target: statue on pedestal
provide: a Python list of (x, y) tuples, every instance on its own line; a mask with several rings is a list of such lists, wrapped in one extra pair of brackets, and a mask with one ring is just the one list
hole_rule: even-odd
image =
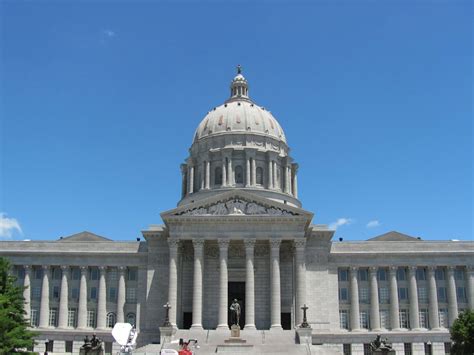
[(388, 339), (382, 339), (380, 334), (377, 334), (376, 339), (372, 342), (370, 344), (371, 349), (374, 354), (395, 354), (395, 352), (392, 348), (391, 342), (390, 344), (387, 340)]
[(233, 302), (230, 307), (231, 313), (231, 324), (239, 326), (240, 320), (241, 309), (240, 304), (239, 304), (237, 299), (234, 299)]
[(87, 334), (84, 339), (84, 344), (81, 346), (80, 351), (80, 355), (103, 355), (102, 340), (96, 336), (95, 332), (90, 340)]

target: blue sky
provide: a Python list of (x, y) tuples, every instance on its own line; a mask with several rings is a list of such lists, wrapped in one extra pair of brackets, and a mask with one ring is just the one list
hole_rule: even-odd
[(365, 239), (393, 230), (428, 239), (473, 239), (472, 6), (469, 1), (376, 1), (262, 2), (199, 2), (100, 2), (77, 1), (68, 3), (4, 1), (0, 3), (1, 25), (1, 153), (0, 235), (5, 239), (55, 239), (85, 230), (118, 240), (134, 240), (147, 225), (161, 223), (159, 213), (175, 207), (180, 195), (180, 164), (186, 157), (195, 129), (208, 110), (222, 103), (228, 97), (228, 86), (240, 62), (250, 85), (250, 96), (259, 104), (271, 110), (284, 129), (294, 157), (299, 164), (299, 193), (304, 208), (315, 213), (314, 223), (338, 225), (336, 236), (349, 240)]

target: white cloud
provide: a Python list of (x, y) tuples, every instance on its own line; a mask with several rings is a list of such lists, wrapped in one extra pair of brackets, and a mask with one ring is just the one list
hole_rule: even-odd
[(344, 225), (349, 225), (354, 222), (354, 220), (350, 218), (339, 218), (338, 220), (330, 224), (328, 228), (336, 230), (340, 227)]
[(111, 38), (116, 36), (116, 34), (113, 30), (107, 29), (106, 29), (102, 30), (102, 32), (103, 36)]
[(0, 213), (0, 238), (11, 238), (13, 233), (15, 230), (22, 234), (22, 230), (21, 227), (19, 223), (15, 218), (11, 218), (7, 217), (5, 213)]
[(369, 221), (366, 226), (368, 228), (373, 228), (377, 227), (381, 225), (379, 221), (377, 220), (371, 220), (373, 221)]

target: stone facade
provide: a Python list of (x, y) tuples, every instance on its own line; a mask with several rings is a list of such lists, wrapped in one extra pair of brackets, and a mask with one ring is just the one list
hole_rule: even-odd
[[(177, 208), (161, 213), (164, 225), (153, 225), (143, 232), (144, 241), (118, 242), (86, 232), (52, 241), (0, 242), (0, 255), (10, 258), (19, 283), (25, 287), (26, 310), (32, 326), (42, 333), (36, 350), (44, 351), (46, 338), (53, 353), (77, 353), (84, 335), (95, 333), (106, 341), (106, 354), (118, 351), (109, 332), (116, 322), (131, 322), (137, 327), (139, 347), (160, 342), (160, 328), (165, 318), (164, 304), (170, 303), (170, 321), (180, 336), (196, 337), (212, 351), (228, 332), (229, 300), (237, 297), (243, 308), (242, 333), (264, 352), (283, 353), (303, 351), (295, 340), (295, 331), (302, 322), (301, 306), (308, 305), (308, 322), (311, 328), (311, 352), (325, 354), (364, 354), (377, 333), (383, 333), (393, 344), (398, 354), (424, 354), (431, 349), (431, 354), (444, 354), (449, 347), (449, 328), (460, 311), (474, 307), (474, 243), (459, 241), (427, 241), (394, 232), (361, 242), (332, 242), (334, 231), (323, 225), (312, 224), (313, 214), (303, 209), (298, 198), (297, 175), (298, 165), (292, 160), (283, 130), (271, 113), (249, 100), (247, 80), (239, 73), (231, 83), (231, 98), (222, 105), (210, 111), (199, 126), (186, 163), (182, 165), (182, 196)], [(280, 349), (268, 350), (275, 343)]]

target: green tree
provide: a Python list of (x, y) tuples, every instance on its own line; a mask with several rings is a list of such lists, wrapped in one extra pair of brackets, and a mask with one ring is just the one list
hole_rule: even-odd
[(454, 322), (450, 330), (451, 334), (451, 339), (454, 343), (452, 349), (451, 354), (458, 355), (470, 355), (474, 354), (474, 311), (470, 310), (465, 311), (460, 313), (458, 317)]
[(21, 352), (21, 349), (31, 348), (34, 344), (34, 338), (37, 334), (27, 329), (28, 323), (25, 317), (23, 291), (24, 287), (20, 287), (15, 284), (16, 278), (9, 274), (10, 265), (7, 259), (0, 257), (0, 354), (8, 354)]

